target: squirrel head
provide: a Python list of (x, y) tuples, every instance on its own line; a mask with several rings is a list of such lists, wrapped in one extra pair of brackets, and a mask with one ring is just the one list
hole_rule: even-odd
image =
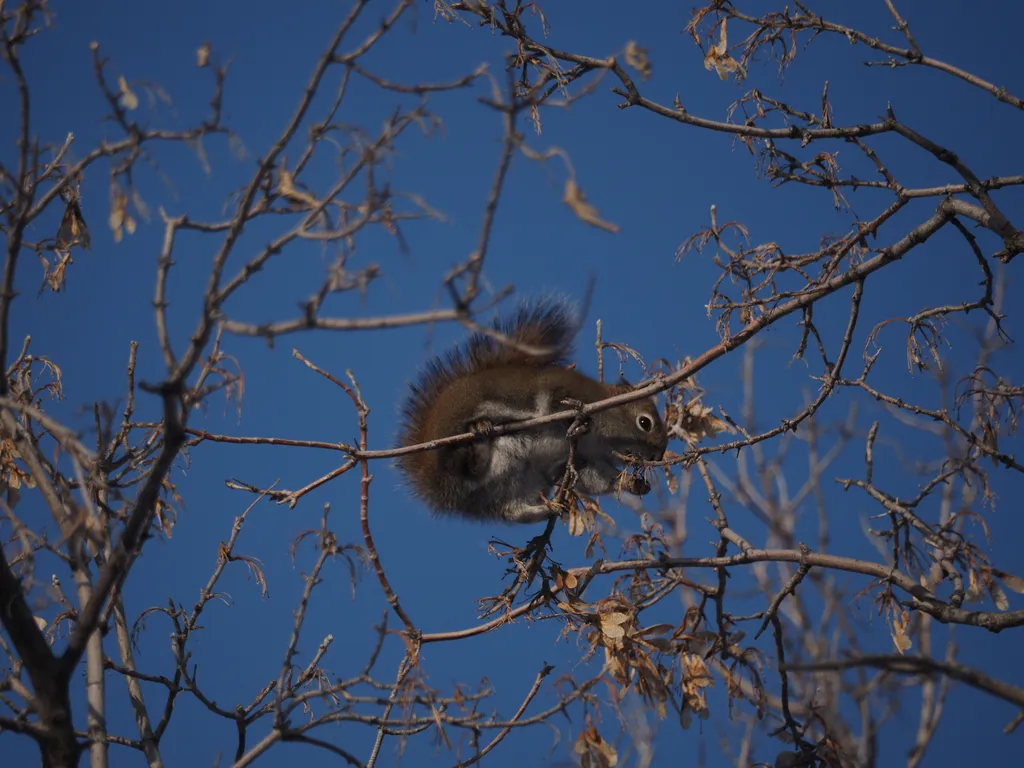
[[(668, 445), (668, 433), (652, 398), (646, 398), (595, 413), (592, 418), (592, 432), (614, 450), (625, 455), (633, 455), (647, 461), (661, 461)], [(609, 386), (609, 396), (631, 392), (633, 387), (621, 378), (618, 384)]]

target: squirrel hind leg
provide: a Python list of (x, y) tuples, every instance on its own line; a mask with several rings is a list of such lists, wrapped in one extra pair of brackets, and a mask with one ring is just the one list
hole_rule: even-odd
[(617, 485), (617, 472), (613, 469), (597, 467), (587, 464), (577, 468), (578, 475), (575, 490), (591, 496), (607, 495), (615, 492)]
[(557, 511), (547, 504), (541, 502), (531, 503), (522, 499), (511, 500), (500, 509), (500, 516), (506, 521), (518, 524), (532, 524), (546, 521), (550, 518), (557, 515)]
[(492, 460), (493, 449), (492, 442), (488, 437), (493, 431), (494, 424), (486, 418), (468, 423), (465, 429), (483, 438), (474, 442), (456, 446), (450, 449), (450, 454), (454, 457), (460, 473), (474, 480), (479, 480), (486, 476)]

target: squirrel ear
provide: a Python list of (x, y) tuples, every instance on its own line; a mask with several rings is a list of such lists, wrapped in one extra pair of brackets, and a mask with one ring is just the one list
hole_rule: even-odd
[(620, 394), (632, 391), (633, 387), (621, 372), (618, 380), (613, 384), (610, 385), (616, 394)]

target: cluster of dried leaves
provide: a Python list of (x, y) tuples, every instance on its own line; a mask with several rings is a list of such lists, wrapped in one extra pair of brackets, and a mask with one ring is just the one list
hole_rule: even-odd
[[(4, 61), (18, 93), (23, 120), (17, 162), (0, 165), (0, 206), (7, 254), (0, 295), (0, 529), (4, 534), (0, 590), (7, 668), (0, 677), (0, 729), (33, 738), (49, 766), (77, 765), (84, 749), (95, 768), (106, 765), (110, 748), (137, 750), (155, 768), (181, 696), (191, 697), (235, 734), (234, 765), (248, 766), (284, 740), (316, 746), (352, 764), (373, 768), (389, 738), (400, 747), (429, 733), (464, 766), (480, 761), (513, 732), (579, 709), (584, 715), (572, 749), (583, 766), (621, 765), (627, 750), (603, 725), (609, 713), (626, 732), (625, 701), (634, 696), (655, 719), (673, 718), (684, 729), (727, 714), (745, 730), (722, 747), (739, 766), (770, 750), (775, 766), (863, 766), (882, 762), (876, 737), (907, 677), (922, 692), (910, 766), (924, 760), (954, 679), (1024, 709), (1024, 691), (956, 661), (956, 645), (939, 624), (1019, 632), (1024, 611), (1012, 610), (1005, 589), (1024, 594), (1024, 580), (989, 561), (985, 509), (995, 505), (988, 467), (1024, 473), (1012, 451), (1024, 390), (997, 370), (1008, 290), (1000, 269), (1024, 250), (1024, 237), (991, 193), (1024, 184), (1022, 175), (981, 180), (958, 156), (890, 113), (874, 124), (838, 125), (825, 83), (818, 106), (798, 108), (751, 88), (717, 122), (644, 97), (629, 70), (648, 83), (658, 62), (634, 40), (613, 56), (595, 57), (554, 48), (538, 3), (434, 2), (438, 18), (490, 28), (509, 44), (506, 89), (483, 66), (449, 83), (388, 82), (365, 66), (364, 57), (412, 9), (413, 0), (396, 0), (387, 18), (362, 38), (352, 31), (369, 3), (355, 0), (323, 52), (287, 126), (259, 158), (252, 176), (216, 221), (159, 209), (164, 238), (155, 273), (155, 321), (164, 368), (156, 384), (135, 383), (136, 345), (131, 346), (124, 409), (94, 406), (94, 446), (50, 415), (63, 393), (59, 367), (28, 349), (9, 361), (9, 318), (18, 259), (26, 249), (42, 260), (45, 289), (62, 290), (75, 251), (94, 244), (83, 210), (105, 178), (112, 240), (117, 244), (152, 218), (136, 184), (139, 161), (156, 161), (159, 143), (186, 145), (209, 168), (204, 142), (221, 139), (239, 156), (242, 141), (221, 119), (225, 70), (209, 42), (197, 49), (195, 64), (214, 79), (209, 117), (191, 129), (151, 129), (148, 114), (171, 100), (159, 85), (117, 74), (91, 45), (96, 80), (121, 136), (71, 158), (72, 134), (59, 147), (42, 144), (28, 129), (29, 80), (20, 53), (50, 22), (46, 0), (0, 3)], [(407, 606), (392, 587), (371, 531), (371, 466), (396, 452), (370, 449), (369, 407), (351, 370), (339, 378), (296, 353), (309, 370), (334, 383), (360, 419), (358, 444), (212, 434), (189, 424), (216, 392), (240, 400), (245, 378), (223, 345), (233, 334), (266, 338), (312, 329), (357, 332), (451, 320), (476, 330), (494, 219), (512, 158), (564, 165), (562, 203), (582, 222), (613, 234), (619, 231), (587, 198), (567, 150), (530, 148), (517, 126), (524, 119), (543, 136), (542, 111), (586, 97), (608, 75), (622, 104), (689, 127), (726, 132), (743, 142), (770, 183), (819, 187), (855, 219), (847, 234), (824, 237), (814, 252), (793, 254), (776, 242), (756, 243), (740, 221), (720, 222), (712, 205), (709, 226), (683, 242), (678, 254), (708, 253), (722, 272), (707, 307), (722, 341), (699, 356), (661, 365), (633, 394), (664, 398), (666, 423), (682, 447), (660, 463), (669, 498), (617, 544), (614, 521), (595, 501), (573, 493), (570, 471), (552, 500), (572, 536), (588, 535), (581, 566), (565, 567), (551, 556), (555, 520), (523, 547), (493, 541), (511, 582), (500, 594), (482, 598), (479, 625), (429, 634), (418, 621), (432, 606)], [(381, 177), (404, 131), (417, 127), (429, 135), (440, 123), (423, 102), (398, 109), (376, 134), (353, 130), (340, 118), (354, 77), (400, 96), (455, 90), (489, 79), (491, 107), (505, 129), (474, 252), (439, 279), (453, 306), (378, 318), (329, 317), (322, 311), (328, 295), (355, 291), (364, 297), (383, 270), (358, 258), (355, 244), (363, 231), (378, 226), (404, 248), (404, 221), (440, 217), (421, 196), (393, 191)], [(231, 708), (218, 704), (197, 680), (194, 636), (227, 568), (243, 568), (264, 597), (270, 592), (262, 558), (237, 548), (250, 511), (261, 500), (293, 506), (348, 472), (358, 475), (362, 543), (341, 543), (328, 524), (328, 511), (293, 543), (292, 557), (310, 557), (281, 668), (255, 695)], [(212, 573), (192, 606), (153, 592), (154, 603), (130, 619), (120, 592), (147, 540), (171, 537), (185, 494), (172, 470), (214, 442), (334, 452), (338, 467), (295, 490), (230, 478), (227, 486), (256, 496), (218, 547)], [(752, 17), (725, 0), (694, 10), (686, 28), (708, 73), (742, 84), (761, 53), (789, 68), (803, 43), (821, 39), (856, 42), (888, 58), (876, 64), (935, 68), (1021, 111), (1024, 101), (964, 70), (925, 56), (891, 0), (885, 1), (905, 46), (829, 21), (803, 5)], [(596, 673), (584, 681), (563, 674), (543, 705), (538, 697), (551, 670), (545, 663), (510, 718), (482, 710), (495, 691), (455, 682), (448, 693), (431, 685), (423, 647), (468, 640), (517, 620), (555, 619)], [(959, 234), (981, 288), (958, 304), (929, 306), (909, 317), (884, 318), (863, 334), (862, 297), (898, 262), (947, 227)], [(337, 676), (328, 670), (334, 635), (323, 637), (307, 664), (296, 663), (314, 591), (331, 563), (341, 563), (354, 591), (360, 571), (371, 570), (388, 604), (370, 657)], [(306, 241), (331, 252), (325, 275), (295, 318), (259, 324), (228, 316), (228, 303), (269, 260)], [(818, 364), (817, 391), (795, 414), (770, 414), (774, 427), (759, 432), (753, 401), (755, 336), (799, 317), (795, 358)], [(184, 232), (220, 241), (202, 296), (202, 310), (184, 346), (173, 343), (166, 315), (176, 237)], [(939, 446), (937, 460), (921, 459), (923, 481), (912, 498), (880, 485), (874, 447), (904, 427), (925, 433)], [(899, 325), (907, 328), (906, 359), (912, 374), (933, 377), (942, 405), (909, 401), (876, 387), (882, 334)], [(829, 537), (828, 481), (867, 500), (881, 524), (864, 524), (878, 558), (854, 557)], [(941, 187), (913, 187), (890, 170), (873, 138), (884, 135), (931, 154), (951, 178)], [(742, 415), (711, 406), (695, 376), (744, 344)], [(950, 382), (945, 343), (951, 319), (984, 317), (972, 374)], [(865, 655), (849, 605), (869, 596), (892, 636), (894, 654)], [(172, 675), (147, 673), (137, 657), (137, 640), (157, 618), (172, 627)], [(277, 225), (277, 233), (232, 276), (226, 269), (241, 232), (257, 218)], [(137, 734), (107, 721), (110, 675), (127, 682)], [(815, 306), (849, 293), (849, 310), (840, 341), (815, 325)], [(322, 736), (328, 723), (362, 724), (376, 735), (369, 755), (355, 755), (341, 736)], [(310, 183), (307, 169), (333, 141), (341, 142), (337, 176), (325, 184)], [(861, 476), (827, 478), (840, 454), (855, 445), (865, 457)], [(876, 177), (857, 178), (827, 142), (853, 146)], [(849, 396), (851, 415), (837, 426), (825, 425), (818, 410), (841, 393)], [(881, 403), (889, 420), (858, 431), (857, 397)], [(75, 593), (36, 575), (43, 557), (71, 575)], [(810, 459), (806, 478), (793, 493), (788, 485), (794, 444)], [(50, 512), (58, 536), (24, 513), (28, 491)], [(652, 467), (632, 467), (620, 478), (624, 490), (646, 489)], [(376, 672), (395, 634), (402, 658), (393, 677)], [(649, 733), (629, 734), (640, 766), (653, 759)], [(862, 189), (874, 195), (868, 217), (852, 211), (847, 192)], [(323, 114), (312, 115), (314, 99), (332, 76), (337, 93)], [(690, 543), (689, 519), (709, 520), (712, 542)], [(634, 350), (598, 337), (599, 369), (606, 349), (644, 364)], [(84, 663), (87, 701), (71, 701), (71, 678)], [(135, 412), (138, 391), (161, 410), (146, 421)], [(908, 221), (913, 200), (936, 202), (925, 218)], [(855, 341), (863, 344), (862, 369), (850, 374)], [(818, 511), (816, 532), (798, 518), (806, 508)], [(694, 488), (703, 488), (698, 514), (690, 515)], [(543, 39), (527, 31), (539, 18)]]

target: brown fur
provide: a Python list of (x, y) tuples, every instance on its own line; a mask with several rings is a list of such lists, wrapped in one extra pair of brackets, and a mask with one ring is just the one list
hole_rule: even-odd
[[(604, 384), (566, 366), (577, 326), (570, 309), (558, 301), (546, 300), (522, 307), (514, 318), (493, 328), (519, 344), (543, 348), (543, 354), (533, 355), (480, 333), (429, 364), (413, 385), (403, 407), (398, 444), (405, 447), (476, 429), (486, 430), (488, 419), (479, 417), (481, 406), (489, 403), (502, 412), (494, 423), (520, 420), (535, 414), (539, 406), (547, 412), (565, 410), (564, 398), (590, 403), (630, 390), (630, 386)], [(564, 443), (566, 424), (549, 424), (504, 441), (502, 451), (492, 456), (508, 462), (510, 456), (523, 456), (522, 472), (496, 478), (493, 492), (478, 487), (491, 461), (494, 445), (486, 439), (473, 444), (437, 449), (400, 457), (397, 465), (414, 494), (437, 511), (458, 512), (477, 518), (507, 517), (509, 502), (522, 501), (538, 485), (548, 484), (547, 476), (558, 472), (551, 453)], [(643, 400), (598, 413), (579, 444), (601, 460), (590, 472), (598, 485), (608, 473), (604, 456), (612, 450), (635, 450), (659, 459), (664, 450), (664, 429), (652, 400)], [(657, 428), (652, 435), (640, 435), (634, 421), (642, 414), (648, 415)], [(541, 465), (531, 464), (533, 457), (543, 461)]]

